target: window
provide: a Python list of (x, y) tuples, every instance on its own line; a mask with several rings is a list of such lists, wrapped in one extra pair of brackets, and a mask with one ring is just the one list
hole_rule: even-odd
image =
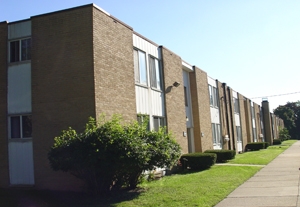
[(218, 108), (219, 106), (218, 96), (218, 92), (217, 88), (210, 85), (209, 86), (209, 90), (210, 100), (210, 104), (213, 108), (214, 107)]
[(188, 100), (187, 93), (187, 89), (185, 85), (184, 88), (184, 96), (185, 102), (185, 106), (188, 106)]
[(242, 139), (241, 128), (240, 126), (236, 126), (237, 137), (237, 141), (240, 141), (241, 143)]
[(146, 61), (146, 54), (143, 52), (139, 50), (134, 49), (134, 64), (135, 78), (135, 82), (138, 83), (145, 85), (147, 85), (147, 78)]
[(145, 114), (138, 114), (137, 116), (137, 120), (140, 125), (145, 124), (148, 131), (150, 128), (149, 119), (149, 115)]
[(31, 39), (29, 38), (27, 39), (25, 39), (13, 41), (10, 42), (10, 62), (15, 62), (29, 60), (31, 59)]
[(153, 118), (153, 122), (154, 126), (153, 129), (156, 131), (158, 131), (160, 127), (164, 127), (165, 126), (165, 122), (164, 117), (158, 117), (154, 116)]
[(10, 116), (9, 118), (10, 134), (10, 138), (31, 138), (32, 136), (32, 120), (30, 115), (19, 115), (17, 116)]
[(239, 114), (239, 103), (237, 98), (233, 98), (234, 106), (234, 112), (238, 114)]
[(160, 67), (159, 60), (151, 56), (149, 56), (150, 73), (151, 75), (151, 87), (155, 88), (159, 90), (163, 89), (162, 88), (161, 76), (161, 72)]
[(220, 143), (221, 141), (221, 133), (220, 124), (212, 123), (212, 129), (213, 143), (216, 144)]

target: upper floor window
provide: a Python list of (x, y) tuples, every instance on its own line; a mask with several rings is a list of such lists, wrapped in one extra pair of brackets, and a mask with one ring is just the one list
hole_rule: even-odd
[(184, 86), (184, 94), (185, 106), (188, 106), (188, 99), (187, 92), (187, 88), (188, 87)]
[(159, 60), (151, 56), (149, 56), (150, 73), (151, 75), (151, 87), (161, 90), (162, 88), (161, 74)]
[(143, 52), (139, 50), (134, 49), (134, 64), (135, 78), (135, 82), (138, 83), (145, 85), (147, 85), (147, 78), (146, 61), (146, 56), (145, 52)]
[(219, 107), (219, 103), (218, 98), (217, 88), (210, 85), (209, 86), (209, 90), (210, 100), (210, 105), (213, 107), (219, 108), (217, 107)]
[(10, 51), (10, 62), (17, 62), (21, 61), (30, 60), (31, 58), (31, 39), (29, 38), (25, 39), (18, 40), (12, 41), (11, 41), (9, 45)]
[(19, 115), (15, 116), (15, 115), (9, 117), (9, 124), (10, 128), (9, 130), (10, 134), (10, 138), (31, 138), (32, 136), (32, 123), (31, 116), (29, 115)]
[(239, 103), (237, 98), (233, 98), (234, 106), (234, 112), (238, 114), (239, 114)]

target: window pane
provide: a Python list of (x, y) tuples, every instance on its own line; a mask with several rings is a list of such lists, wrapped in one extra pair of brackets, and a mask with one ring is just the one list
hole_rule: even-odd
[(11, 133), (11, 138), (21, 138), (20, 131), (20, 116), (13, 116), (15, 117), (10, 117), (10, 121)]
[(19, 53), (20, 55), (19, 41), (12, 41), (14, 42), (10, 42), (10, 62), (16, 62), (20, 60)]
[(26, 60), (30, 60), (31, 58), (31, 39), (24, 39), (26, 40), (22, 40), (21, 43), (21, 47), (22, 61)]
[(165, 126), (164, 119), (162, 116), (160, 119), (160, 124), (159, 122), (160, 127), (164, 127)]
[(188, 106), (188, 102), (187, 93), (187, 89), (185, 85), (184, 88), (184, 94), (185, 102), (185, 106)]
[(138, 55), (138, 51), (136, 50), (134, 50), (134, 66), (135, 78), (135, 82), (139, 82), (140, 81), (139, 76), (139, 66)]
[(22, 116), (22, 128), (23, 138), (28, 138), (32, 137), (32, 121), (31, 116)]
[(212, 102), (214, 102), (214, 106), (217, 107), (218, 107), (218, 101), (217, 88), (213, 87), (212, 86), (213, 90), (213, 97), (214, 101)]
[(159, 127), (159, 118), (157, 117), (153, 117), (154, 130), (157, 131), (158, 131)]
[(218, 143), (222, 142), (220, 141), (221, 139), (221, 135), (220, 124), (216, 124), (216, 133), (217, 137), (216, 135), (217, 139), (216, 137), (217, 144)]
[(139, 65), (140, 79), (140, 83), (143, 84), (147, 85), (147, 79), (146, 64), (146, 57), (145, 53), (144, 53), (140, 51), (138, 52), (139, 56)]
[(155, 61), (155, 67), (156, 73), (155, 71), (156, 75), (157, 87), (156, 85), (157, 89), (161, 90), (162, 87), (161, 82), (161, 76), (160, 78), (161, 74), (159, 64), (159, 62), (156, 58)]
[(212, 86), (209, 85), (209, 89), (210, 101), (210, 105), (213, 106), (213, 97)]
[(157, 81), (156, 76), (155, 63), (155, 59), (151, 57), (149, 59), (150, 72), (151, 76), (151, 81), (150, 79), (151, 83), (151, 87), (153, 87), (157, 88)]
[(216, 143), (216, 135), (215, 131), (216, 133), (215, 128), (215, 124), (210, 125), (212, 126), (212, 133), (213, 139), (213, 143)]

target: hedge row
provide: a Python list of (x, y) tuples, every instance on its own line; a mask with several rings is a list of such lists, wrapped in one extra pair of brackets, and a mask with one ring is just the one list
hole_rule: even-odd
[(279, 139), (274, 139), (273, 141), (273, 145), (280, 145), (281, 144), (281, 140)]
[(215, 153), (217, 156), (216, 162), (219, 163), (223, 163), (227, 161), (228, 160), (234, 159), (236, 154), (236, 151), (234, 150), (206, 150), (205, 153)]
[(189, 153), (187, 154), (183, 154), (180, 159), (181, 164), (183, 169), (186, 170), (184, 169), (196, 170), (194, 171), (204, 170), (209, 168), (213, 165), (215, 164), (217, 156), (215, 153)]
[(256, 151), (262, 149), (266, 149), (269, 145), (269, 143), (267, 142), (251, 142), (253, 143), (248, 143), (245, 148), (245, 151)]

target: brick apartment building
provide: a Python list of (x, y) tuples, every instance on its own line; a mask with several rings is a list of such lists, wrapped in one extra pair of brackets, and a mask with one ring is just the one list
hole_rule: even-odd
[(268, 102), (263, 100), (261, 107), (223, 83), (208, 76), (206, 72), (185, 62), (181, 57), (164, 47), (156, 44), (137, 33), (132, 28), (93, 4), (31, 17), (30, 19), (9, 23), (0, 21), (0, 183), (0, 187), (27, 185), (40, 189), (73, 190), (80, 190), (80, 182), (66, 173), (52, 171), (48, 162), (47, 154), (53, 143), (53, 138), (69, 126), (80, 131), (90, 116), (98, 118), (102, 112), (109, 116), (115, 113), (122, 114), (126, 120), (135, 120), (147, 115), (150, 119), (150, 129), (155, 130), (160, 126), (165, 126), (171, 131), (182, 148), (182, 153), (195, 152), (202, 152), (208, 149), (233, 149), (241, 153), (248, 142), (265, 141), (271, 142), (278, 137), (278, 129), (283, 126), (283, 121), (270, 113)]

